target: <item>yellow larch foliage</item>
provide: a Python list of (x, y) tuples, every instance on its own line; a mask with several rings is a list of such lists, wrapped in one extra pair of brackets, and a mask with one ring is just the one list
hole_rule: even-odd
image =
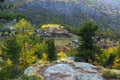
[(26, 33), (30, 36), (34, 36), (32, 35), (35, 33), (31, 32)]
[(64, 27), (60, 25), (56, 24), (46, 24), (41, 26), (42, 29), (50, 28), (61, 29), (59, 28), (63, 29)]
[(8, 35), (8, 32), (6, 30), (4, 34), (7, 35)]
[(42, 61), (49, 61), (48, 54), (44, 53), (42, 55)]
[(113, 48), (109, 48), (108, 51), (109, 54), (113, 53), (115, 49)]
[(112, 67), (116, 69), (120, 69), (120, 58), (118, 57), (116, 58), (115, 59), (114, 63)]
[(60, 51), (57, 55), (58, 59), (63, 59), (67, 57), (66, 53), (65, 53), (61, 51), (61, 53)]
[[(22, 28), (27, 27), (32, 25), (27, 21), (28, 20), (22, 19), (21, 20), (20, 19), (18, 23), (16, 23), (15, 27), (17, 28)], [(20, 27), (20, 26), (21, 26), (22, 27)]]
[(16, 30), (22, 33), (24, 33), (26, 31), (33, 30), (34, 29), (30, 23), (31, 22), (26, 21), (28, 20), (22, 19), (18, 21), (19, 22), (15, 24), (15, 26)]
[(19, 67), (22, 71), (23, 70), (32, 64), (36, 61), (37, 61), (37, 57), (38, 56), (34, 55), (34, 51), (29, 50), (29, 51), (22, 52), (19, 59), (20, 62)]
[(2, 54), (2, 50), (0, 48), (0, 56)]
[(104, 52), (107, 57), (108, 59), (110, 55), (111, 54), (116, 54), (114, 53), (118, 50), (114, 47), (111, 47), (105, 50), (104, 51)]
[(6, 61), (8, 65), (13, 65), (13, 63), (10, 59), (6, 59), (8, 60)]

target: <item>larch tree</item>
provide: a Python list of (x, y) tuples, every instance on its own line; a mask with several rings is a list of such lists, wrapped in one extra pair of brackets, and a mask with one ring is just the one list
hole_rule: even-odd
[(21, 52), (19, 60), (20, 62), (20, 69), (23, 70), (34, 62), (35, 62), (37, 58), (36, 57), (34, 54), (34, 52), (32, 48), (33, 47), (32, 42), (32, 40), (31, 40), (29, 35), (27, 34), (32, 31), (33, 33), (34, 27), (29, 23), (31, 22), (26, 21), (28, 20), (22, 19), (18, 21), (15, 25), (16, 31), (18, 32), (17, 37), (17, 41), (21, 44), (22, 48), (22, 52)]

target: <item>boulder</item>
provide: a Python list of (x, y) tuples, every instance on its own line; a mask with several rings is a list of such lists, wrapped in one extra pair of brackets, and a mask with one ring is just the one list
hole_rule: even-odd
[(36, 69), (33, 67), (32, 66), (28, 67), (28, 68), (24, 70), (24, 75), (30, 75), (34, 74)]
[[(96, 68), (96, 66), (94, 66), (88, 63), (82, 63), (74, 62), (71, 67), (71, 64), (67, 64), (63, 63), (59, 64), (56, 64), (52, 66), (49, 66), (49, 67), (45, 69), (44, 74), (45, 80), (104, 80), (104, 78), (98, 74), (93, 72), (97, 72), (97, 70), (94, 70), (93, 66), (94, 67)], [(85, 73), (84, 71), (85, 69)], [(80, 70), (81, 69), (83, 70)]]
[(49, 63), (49, 65), (43, 67), (42, 65), (42, 68), (40, 63), (40, 65), (38, 64), (37, 66), (37, 64), (33, 66), (29, 67), (26, 69), (25, 68), (24, 75), (32, 75), (37, 74), (35, 75), (41, 76), (45, 79), (43, 80), (106, 80), (101, 76), (101, 72), (102, 70), (100, 68), (89, 63), (79, 62), (73, 62), (75, 61), (71, 62), (65, 61), (60, 61), (59, 63), (57, 62)]

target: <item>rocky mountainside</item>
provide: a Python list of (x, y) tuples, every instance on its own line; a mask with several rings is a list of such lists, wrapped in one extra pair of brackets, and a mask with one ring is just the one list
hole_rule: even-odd
[[(120, 23), (120, 0), (87, 0), (10, 0), (10, 1), (15, 3), (16, 11), (18, 11), (26, 13), (28, 15), (29, 13), (29, 17), (31, 16), (35, 18), (34, 19), (32, 18), (27, 18), (31, 20), (31, 21), (35, 21), (36, 20), (37, 23), (46, 23), (50, 22), (49, 19), (51, 20), (51, 17), (50, 18), (48, 14), (51, 16), (57, 16), (57, 20), (58, 19), (60, 19), (61, 20), (55, 23), (60, 23), (60, 21), (63, 21), (64, 24), (69, 24), (73, 26), (77, 27), (81, 26), (82, 23), (89, 20), (94, 21), (100, 25), (102, 27), (106, 27), (104, 28), (110, 27), (115, 29), (117, 28), (118, 30)], [(43, 17), (41, 16), (46, 16), (49, 18)], [(44, 20), (39, 20), (42, 18)], [(64, 20), (65, 18), (66, 22), (62, 20)], [(45, 21), (48, 19), (48, 22)], [(53, 22), (55, 22), (54, 20)]]

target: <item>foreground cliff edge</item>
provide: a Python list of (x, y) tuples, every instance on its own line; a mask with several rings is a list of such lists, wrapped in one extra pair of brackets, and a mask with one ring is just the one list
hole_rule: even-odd
[[(27, 76), (36, 75), (39, 77), (43, 80), (118, 80), (120, 79), (119, 77), (117, 78), (108, 78), (104, 77), (104, 76), (103, 72), (107, 70), (107, 69), (101, 67), (95, 66), (91, 64), (82, 62), (77, 62), (66, 60), (60, 60), (56, 61), (52, 63), (47, 62), (43, 64), (39, 63), (35, 64), (34, 65), (29, 67), (24, 71), (24, 75), (29, 75)], [(117, 71), (119, 74), (120, 72), (120, 71), (116, 70), (113, 71)], [(112, 71), (114, 70), (110, 70)]]

